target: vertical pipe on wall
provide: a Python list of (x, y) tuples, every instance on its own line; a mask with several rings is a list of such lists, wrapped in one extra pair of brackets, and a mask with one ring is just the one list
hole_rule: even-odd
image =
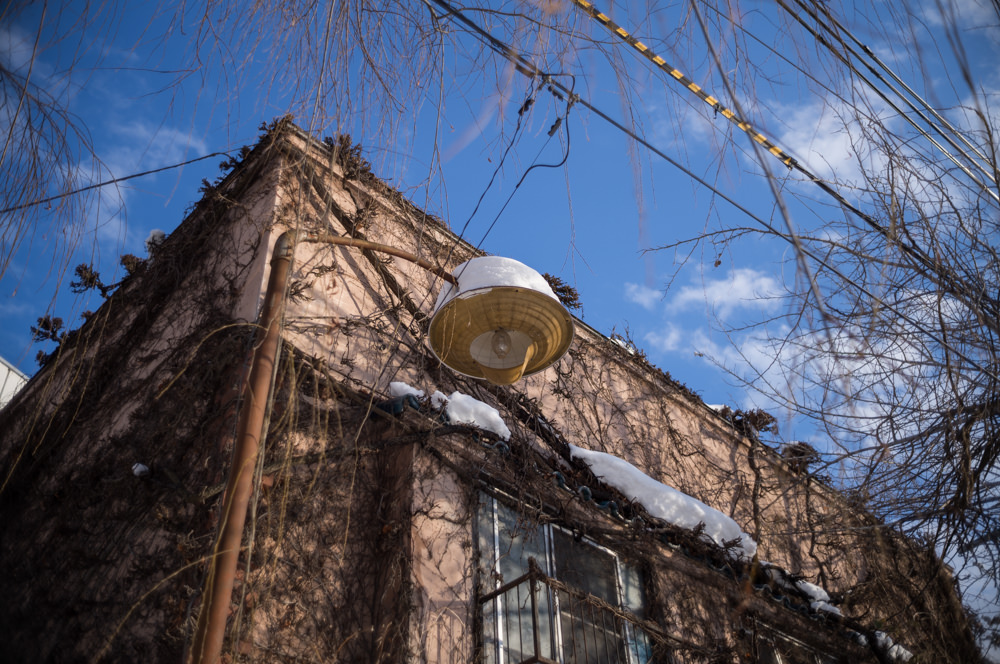
[(254, 345), (250, 374), (244, 393), (232, 464), (229, 471), (221, 515), (219, 533), (209, 561), (198, 624), (187, 661), (193, 664), (217, 664), (221, 656), (247, 513), (253, 490), (253, 480), (269, 401), (274, 370), (277, 363), (280, 345), (280, 335), (288, 276), (296, 237), (295, 231), (286, 231), (277, 240), (270, 259), (271, 270)]

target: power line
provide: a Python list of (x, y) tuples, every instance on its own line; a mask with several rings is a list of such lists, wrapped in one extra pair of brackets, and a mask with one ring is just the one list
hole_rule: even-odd
[[(795, 159), (786, 160), (782, 151), (776, 148), (778, 152), (769, 148), (769, 152), (780, 159), (789, 167), (799, 172), (833, 198), (845, 209), (856, 216), (873, 230), (915, 262), (933, 282), (945, 292), (949, 293), (974, 312), (994, 330), (1000, 330), (997, 321), (1000, 311), (988, 301), (984, 307), (976, 292), (957, 280), (954, 275), (937, 260), (914, 243), (906, 243), (899, 234), (884, 226), (871, 216), (846, 199), (842, 194)], [(592, 6), (587, 0), (572, 0), (575, 4), (656, 65), (677, 80), (685, 78), (685, 87), (715, 107), (722, 108), (717, 100), (677, 71), (669, 67), (663, 59), (656, 55), (645, 45)], [(744, 121), (735, 122), (732, 115), (726, 117), (734, 122), (758, 143), (764, 146), (766, 139)], [(997, 197), (998, 195), (984, 186), (985, 190)]]
[(688, 176), (752, 219), (766, 226), (767, 222), (695, 173), (580, 96), (529, 61), (512, 48), (485, 31), (444, 0), (424, 0), (436, 4), (447, 11), (449, 16), (453, 16), (475, 32), (496, 52), (510, 61), (519, 72), (528, 77), (541, 79), (551, 93), (561, 100), (581, 105), (624, 134)]
[[(449, 12), (443, 17), (452, 16), (474, 31), (489, 47), (512, 63), (517, 71), (530, 78), (540, 78), (550, 91), (560, 99), (567, 99), (584, 107), (730, 204), (769, 231), (780, 237), (786, 237), (783, 233), (645, 140), (543, 71), (505, 43), (497, 39), (444, 0), (423, 0), (427, 4), (432, 2)], [(902, 244), (897, 237), (895, 241), (902, 251), (906, 253), (945, 283), (947, 292), (951, 293), (984, 320), (974, 299), (970, 302), (960, 285), (956, 285), (947, 273), (937, 269), (928, 257), (916, 247)], [(931, 338), (986, 375), (996, 379), (997, 374), (961, 351), (947, 340), (924, 328), (919, 321), (902, 309), (896, 312), (900, 319), (923, 331)], [(837, 192), (824, 182), (809, 174), (810, 179), (832, 196), (844, 207), (858, 216), (882, 236), (891, 239), (887, 231), (871, 217), (850, 204)], [(857, 288), (859, 292), (873, 299), (877, 299), (876, 295), (831, 264), (822, 256), (804, 246), (802, 251), (834, 273), (841, 279)], [(797, 166), (800, 171), (808, 173), (803, 167)]]
[[(823, 13), (832, 23), (836, 31), (825, 24), (815, 11), (800, 0), (795, 0), (797, 4), (808, 12), (821, 27), (843, 43), (840, 33), (845, 35), (912, 97), (929, 113), (980, 159), (989, 164), (990, 160), (976, 145), (971, 142), (955, 127), (904, 81), (866, 45), (859, 40), (851, 31), (836, 19), (827, 7), (823, 6)], [(989, 178), (996, 184), (997, 180), (994, 174), (973, 159), (930, 119), (914, 103), (885, 80), (868, 62), (864, 64), (879, 80), (884, 82), (923, 120)], [(846, 48), (859, 60), (863, 59), (845, 44)], [(786, 11), (793, 12), (779, 2)], [(832, 48), (827, 44), (827, 48)]]
[[(854, 66), (852, 62), (842, 53), (833, 48), (832, 44), (807, 23), (782, 0), (777, 3), (791, 15), (822, 45), (834, 55), (854, 74), (909, 124), (987, 193), (1000, 203), (1000, 195), (973, 173), (967, 165), (962, 163), (924, 129), (920, 126), (866, 76)], [(975, 166), (977, 170), (982, 172), (996, 184), (993, 174), (984, 169), (959, 146), (901, 94), (898, 90), (869, 65), (866, 65), (870, 72), (905, 102), (919, 117), (930, 125), (941, 136)], [(796, 0), (796, 4), (806, 10), (818, 24), (841, 42), (847, 52), (860, 60), (861, 58), (855, 50), (845, 43), (804, 4)]]
[(722, 105), (720, 101), (707, 92), (681, 72), (667, 63), (662, 57), (654, 53), (651, 49), (620, 26), (615, 23), (606, 15), (598, 10), (588, 0), (572, 0), (574, 4), (631, 46), (655, 65), (704, 101), (717, 113), (729, 120), (786, 165), (792, 168), (797, 161), (752, 127), (750, 123), (740, 117), (732, 110)]
[(216, 152), (171, 165), (125, 176), (94, 184), (46, 198), (10, 207), (0, 210), (1, 215), (58, 200), (91, 190), (118, 183), (177, 168), (218, 156), (231, 156), (225, 152)]

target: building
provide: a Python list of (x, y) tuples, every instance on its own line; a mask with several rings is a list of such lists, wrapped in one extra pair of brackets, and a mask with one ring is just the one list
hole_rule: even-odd
[[(977, 662), (980, 658), (951, 577), (933, 553), (892, 533), (810, 471), (810, 451), (802, 445), (780, 452), (760, 443), (756, 433), (770, 424), (766, 414), (712, 409), (629, 346), (577, 322), (572, 348), (557, 364), (510, 387), (496, 387), (444, 368), (425, 343), (427, 321), (442, 280), (412, 263), (370, 251), (300, 241), (296, 246), (268, 418), (225, 636), (225, 662), (824, 662)], [(276, 238), (288, 229), (379, 240), (449, 269), (475, 256), (475, 250), (375, 178), (349, 142), (318, 142), (283, 120), (275, 124), (144, 262), (127, 256), (128, 277), (79, 331), (69, 337), (0, 416), (0, 520), (4, 524), (0, 560), (6, 595), (0, 614), (10, 662), (179, 662), (192, 641), (239, 414), (249, 404), (240, 398)]]

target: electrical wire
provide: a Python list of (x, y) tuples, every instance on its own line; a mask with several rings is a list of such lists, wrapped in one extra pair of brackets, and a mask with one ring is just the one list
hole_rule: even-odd
[(536, 168), (559, 168), (565, 164), (568, 158), (570, 149), (570, 142), (569, 125), (565, 122), (566, 140), (566, 146), (561, 160), (554, 164), (541, 164), (537, 163), (538, 158), (549, 142), (567, 118), (574, 102), (570, 99), (567, 104), (566, 114), (559, 116), (548, 131), (548, 137), (539, 150), (531, 166), (524, 172), (505, 202), (501, 207), (477, 245), (480, 248), (513, 198), (519, 188), (525, 180), (530, 172)]
[[(829, 195), (846, 210), (850, 212), (906, 255), (924, 270), (929, 279), (945, 292), (950, 294), (985, 321), (986, 326), (1000, 333), (1000, 310), (990, 302), (982, 303), (973, 290), (957, 281), (954, 277), (939, 261), (912, 242), (907, 243), (899, 234), (888, 228), (850, 202), (831, 185), (817, 176), (795, 159), (785, 160), (783, 151), (767, 148), (771, 153), (792, 169), (796, 170)], [(663, 59), (656, 55), (644, 44), (630, 35), (626, 30), (614, 23), (586, 0), (572, 0), (574, 4), (679, 82), (684, 75), (669, 66)], [(685, 87), (715, 107), (721, 107), (718, 101), (684, 76)], [(740, 119), (736, 124), (753, 138), (755, 142), (765, 145), (766, 139), (749, 125)], [(440, 3), (445, 0), (433, 0)]]
[[(567, 95), (574, 103), (584, 107), (703, 186), (778, 237), (785, 237), (785, 234), (690, 170), (685, 167), (583, 98), (548, 75), (509, 46), (494, 37), (444, 0), (424, 0), (437, 4), (458, 20), (471, 29), (493, 50), (510, 61), (519, 72), (526, 76), (543, 78), (552, 93), (557, 90)], [(995, 379), (1000, 379), (996, 371), (984, 366), (955, 347), (947, 340), (924, 328), (920, 321), (911, 316), (903, 309), (897, 312), (900, 320), (924, 332), (935, 342), (953, 351), (956, 355), (984, 374)], [(876, 295), (841, 271), (807, 246), (803, 246), (803, 250), (809, 257), (825, 267), (840, 279), (858, 289), (861, 294), (876, 300)], [(847, 209), (857, 215), (883, 236), (887, 238), (887, 231), (868, 215), (843, 200), (842, 196), (825, 183), (810, 175), (812, 181), (836, 198)], [(979, 307), (959, 295), (963, 292), (959, 287), (949, 291), (973, 310), (979, 313)], [(920, 251), (916, 248), (899, 243), (902, 251)], [(914, 258), (922, 263), (930, 259), (925, 256)]]
[(178, 163), (97, 183), (74, 190), (31, 202), (13, 206), (0, 210), (0, 214), (5, 214), (51, 202), (91, 190), (177, 168), (218, 156), (231, 156), (227, 152), (214, 152), (209, 154)]
[(444, 0), (424, 0), (437, 4), (448, 12), (447, 16), (452, 16), (474, 31), (489, 46), (497, 53), (510, 61), (517, 71), (530, 78), (540, 78), (554, 95), (557, 92), (563, 94), (575, 104), (582, 106), (686, 175), (744, 214), (759, 223), (766, 225), (765, 221), (747, 208), (634, 132), (555, 79), (551, 74), (546, 73), (522, 56), (512, 48), (494, 37)]
[[(792, 16), (822, 45), (833, 54), (856, 76), (893, 110), (978, 185), (985, 192), (1000, 203), (1000, 192), (995, 191), (970, 170), (969, 166), (961, 162), (925, 130), (921, 127), (866, 76), (854, 66), (844, 54), (836, 50), (830, 42), (820, 34), (782, 0), (778, 0), (778, 5)], [(992, 174), (984, 170), (948, 137), (938, 130), (941, 136), (975, 165), (977, 169), (984, 172), (988, 178), (996, 183)], [(895, 93), (906, 101), (904, 96), (869, 66), (869, 70)], [(841, 41), (848, 53), (860, 59), (856, 51)], [(923, 119), (934, 127), (933, 123), (917, 109), (910, 105), (913, 110)], [(802, 3), (797, 1), (798, 5), (810, 13), (817, 22), (822, 24), (816, 16)]]
[[(920, 106), (928, 112), (970, 150), (985, 163), (989, 164), (990, 160), (976, 145), (971, 142), (955, 127), (894, 72), (887, 64), (876, 55), (872, 49), (863, 43), (831, 13), (828, 7), (821, 5), (823, 13), (836, 29), (834, 30), (822, 22), (812, 9), (799, 0), (795, 0), (797, 4), (810, 14), (818, 24), (842, 43), (841, 34), (845, 35), (854, 43), (898, 85), (918, 102)], [(984, 167), (966, 154), (964, 149), (956, 145), (948, 134), (942, 131), (939, 126), (925, 116), (922, 110), (909, 99), (886, 82), (889, 86), (913, 111), (942, 137), (971, 161), (974, 165), (996, 184), (997, 178), (990, 168)], [(868, 63), (864, 65), (880, 80), (885, 82), (884, 78)], [(862, 60), (852, 49), (852, 54)]]
[[(465, 233), (480, 207), (485, 197), (492, 187), (510, 152), (517, 142), (522, 130), (522, 121), (529, 108), (533, 105), (538, 91), (534, 89), (530, 89), (517, 114), (517, 120), (510, 140), (495, 168), (488, 183), (480, 195), (471, 213), (458, 234), (459, 239), (464, 238)], [(482, 241), (476, 247), (481, 248)]]
[(718, 100), (677, 69), (670, 65), (660, 56), (656, 54), (645, 44), (633, 36), (586, 0), (572, 0), (573, 4), (603, 25), (660, 69), (712, 107), (716, 114), (720, 114), (750, 136), (756, 142), (764, 147), (787, 166), (793, 167), (797, 161), (755, 129), (752, 125)]

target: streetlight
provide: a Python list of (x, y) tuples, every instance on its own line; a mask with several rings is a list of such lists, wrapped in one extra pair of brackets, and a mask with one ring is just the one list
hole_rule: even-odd
[(270, 394), (271, 381), (277, 361), (287, 282), (296, 241), (323, 243), (373, 250), (403, 258), (431, 272), (448, 282), (438, 299), (430, 325), (429, 340), (434, 354), (447, 366), (460, 373), (503, 385), (513, 384), (523, 375), (539, 372), (556, 362), (567, 350), (573, 338), (573, 320), (540, 274), (512, 259), (493, 257), (474, 258), (458, 267), (455, 276), (410, 253), (386, 245), (321, 233), (301, 233), (290, 229), (279, 236), (272, 251), (271, 268), (237, 430), (233, 461), (229, 472), (220, 521), (220, 529), (209, 563), (197, 627), (187, 661), (193, 664), (217, 664), (220, 659), (248, 506), (252, 496), (254, 475)]
[(573, 337), (572, 317), (554, 295), (545, 279), (534, 270), (513, 259), (498, 257), (480, 257), (471, 259), (456, 268), (457, 284), (445, 286), (439, 296), (429, 328), (430, 345), (436, 356), (455, 371), (499, 385), (511, 385), (523, 376), (542, 371), (560, 358), (568, 349)]

